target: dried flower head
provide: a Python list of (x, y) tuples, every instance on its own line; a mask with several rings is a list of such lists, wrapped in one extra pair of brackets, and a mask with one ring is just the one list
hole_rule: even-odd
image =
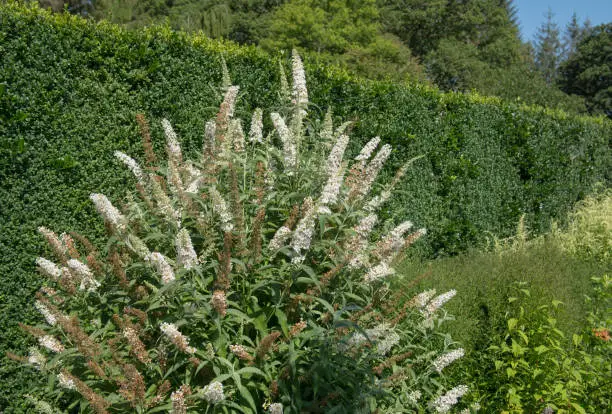
[(252, 355), (251, 356), (243, 345), (230, 345), (229, 347), (230, 351), (240, 359), (246, 361), (250, 362), (254, 359)]
[(222, 290), (217, 290), (213, 292), (211, 300), (211, 304), (216, 311), (220, 316), (225, 316), (227, 307), (227, 304), (225, 292)]

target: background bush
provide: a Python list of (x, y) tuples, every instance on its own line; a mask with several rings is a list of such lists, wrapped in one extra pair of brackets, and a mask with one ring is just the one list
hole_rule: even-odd
[[(34, 317), (28, 302), (41, 282), (34, 275), (34, 260), (43, 248), (35, 229), (43, 223), (52, 228), (70, 228), (98, 241), (103, 232), (86, 197), (94, 189), (113, 197), (126, 181), (127, 173), (117, 173), (111, 151), (115, 149), (139, 155), (136, 113), (145, 112), (151, 120), (153, 137), (161, 137), (158, 119), (170, 118), (181, 137), (195, 137), (203, 134), (203, 121), (213, 116), (219, 97), (212, 86), (221, 80), (220, 59), (225, 56), (233, 79), (242, 86), (238, 117), (257, 107), (274, 108), (277, 98), (278, 61), (256, 50), (175, 33), (164, 27), (129, 33), (112, 25), (87, 22), (69, 16), (55, 15), (9, 2), (0, 7), (0, 211), (2, 255), (0, 259), (0, 304), (1, 354), (8, 348), (25, 346), (25, 339), (16, 328), (16, 319), (26, 322)], [(526, 212), (528, 224), (537, 232), (547, 229), (551, 219), (561, 217), (575, 202), (590, 192), (595, 182), (610, 183), (611, 160), (609, 149), (612, 125), (603, 119), (577, 118), (533, 108), (525, 108), (480, 97), (438, 93), (421, 86), (399, 86), (383, 82), (366, 82), (315, 62), (306, 67), (311, 99), (324, 112), (329, 105), (346, 120), (359, 115), (352, 135), (364, 141), (377, 134), (396, 148), (388, 172), (415, 155), (425, 155), (408, 173), (394, 202), (387, 206), (386, 214), (398, 220), (409, 218), (432, 231), (421, 254), (451, 254), (482, 242), (487, 234), (510, 236), (519, 217)], [(38, 379), (4, 361), (0, 368), (0, 405), (9, 413), (21, 404), (14, 397)], [(199, 148), (199, 140), (182, 142), (186, 150)]]

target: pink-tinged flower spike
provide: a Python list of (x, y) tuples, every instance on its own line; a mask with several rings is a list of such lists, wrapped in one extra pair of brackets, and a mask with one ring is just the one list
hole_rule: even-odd
[(436, 359), (433, 363), (434, 369), (439, 373), (441, 373), (443, 369), (452, 363), (456, 360), (464, 356), (464, 349), (460, 348), (455, 350), (454, 350), (442, 355)]
[(36, 262), (41, 273), (47, 276), (52, 280), (56, 281), (62, 276), (61, 269), (54, 263), (42, 257), (38, 257)]
[(105, 195), (92, 193), (90, 194), (90, 198), (94, 204), (97, 211), (110, 226), (115, 230), (119, 232), (124, 232), (127, 227), (127, 219), (121, 214), (117, 208), (115, 208)]
[(179, 349), (184, 352), (188, 354), (194, 354), (197, 350), (193, 347), (189, 346), (189, 339), (184, 335), (178, 331), (177, 327), (173, 324), (164, 322), (160, 325), (160, 329), (169, 340)]
[(177, 233), (176, 240), (177, 260), (177, 264), (181, 267), (185, 269), (190, 269), (198, 264), (198, 260), (197, 255), (193, 247), (189, 232), (184, 228)]
[(304, 69), (302, 61), (295, 48), (292, 52), (292, 65), (293, 85), (292, 98), (295, 105), (299, 108), (301, 115), (306, 115), (306, 108), (308, 104), (308, 94)]
[(79, 289), (82, 290), (86, 290), (90, 292), (96, 291), (100, 284), (95, 278), (88, 266), (81, 262), (75, 259), (70, 259), (67, 263), (69, 269), (80, 278), (81, 283)]
[(287, 127), (282, 117), (277, 113), (272, 113), (271, 118), (275, 128), (281, 140), (283, 152), (283, 159), (285, 168), (289, 170), (294, 169), (297, 165), (297, 151), (293, 134)]
[(178, 164), (182, 161), (182, 153), (180, 145), (176, 134), (171, 124), (167, 119), (162, 119), (162, 125), (166, 137), (167, 145), (167, 152), (170, 159)]
[(249, 138), (249, 142), (254, 142), (263, 143), (263, 122), (262, 120), (263, 116), (263, 112), (260, 108), (256, 108), (252, 115), (251, 125), (248, 138)]
[(139, 184), (145, 186), (144, 175), (141, 168), (135, 160), (124, 153), (120, 151), (115, 151), (114, 156), (125, 164), (128, 168), (133, 173)]
[(432, 407), (434, 408), (437, 413), (446, 413), (450, 411), (453, 406), (457, 404), (458, 400), (463, 396), (469, 391), (468, 387), (464, 385), (459, 385), (437, 399), (432, 403)]
[(39, 226), (38, 229), (39, 233), (44, 236), (47, 241), (50, 245), (59, 260), (64, 261), (68, 253), (67, 249), (61, 241), (54, 232), (43, 226)]
[(149, 261), (155, 268), (157, 272), (161, 275), (162, 283), (167, 284), (175, 280), (175, 276), (171, 266), (170, 265), (162, 254), (158, 252), (152, 252), (145, 260)]

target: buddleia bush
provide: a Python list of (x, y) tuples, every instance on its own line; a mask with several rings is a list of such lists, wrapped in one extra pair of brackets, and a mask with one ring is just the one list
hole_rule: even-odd
[(54, 258), (38, 258), (39, 270), (48, 280), (37, 294), (36, 305), (47, 324), (22, 327), (39, 341), (26, 355), (10, 355), (50, 376), (41, 398), (28, 396), (36, 409), (49, 413), (66, 403), (71, 411), (103, 413), (206, 412), (280, 413), (323, 412), (426, 411), (447, 412), (468, 389), (461, 385), (445, 391), (444, 368), (464, 354), (450, 338), (435, 331), (448, 317), (440, 307), (456, 293), (427, 291), (410, 298), (389, 290), (386, 279), (409, 246), (426, 233), (406, 221), (395, 226), (378, 222), (377, 211), (388, 199), (410, 163), (401, 168), (390, 183), (380, 185), (376, 180), (392, 148), (373, 137), (351, 161), (345, 157), (350, 123), (334, 126), (330, 112), (323, 121), (309, 121), (306, 83), (301, 59), (294, 53), (292, 91), (282, 75), (281, 113), (269, 113), (271, 131), (265, 132), (263, 110), (255, 110), (248, 127), (233, 115), (240, 88), (232, 85), (225, 70), (223, 97), (217, 116), (205, 124), (202, 152), (188, 160), (169, 121), (162, 120), (166, 141), (166, 161), (156, 155), (146, 119), (138, 116), (147, 161), (142, 165), (123, 152), (115, 152), (116, 159), (132, 171), (135, 186), (118, 209), (104, 194), (91, 194), (91, 200), (104, 220), (109, 240), (101, 249), (77, 233), (59, 235), (48, 228), (39, 229), (50, 245)]

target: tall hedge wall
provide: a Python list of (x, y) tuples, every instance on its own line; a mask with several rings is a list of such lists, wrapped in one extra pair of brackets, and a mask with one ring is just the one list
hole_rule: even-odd
[[(107, 24), (96, 24), (68, 16), (57, 15), (7, 2), (0, 9), (0, 351), (25, 349), (31, 341), (19, 332), (17, 321), (40, 321), (31, 308), (32, 294), (41, 285), (33, 262), (45, 249), (35, 229), (41, 224), (58, 231), (76, 230), (100, 241), (103, 231), (87, 195), (100, 190), (118, 203), (128, 176), (111, 155), (116, 148), (137, 157), (141, 154), (135, 116), (140, 111), (148, 116), (160, 151), (163, 139), (159, 121), (164, 116), (172, 121), (187, 149), (199, 150), (204, 121), (212, 117), (220, 100), (217, 87), (221, 80), (220, 59), (224, 55), (234, 81), (242, 86), (239, 113), (246, 116), (253, 107), (271, 108), (277, 105), (278, 61), (256, 50), (175, 33), (163, 28), (132, 32)], [(533, 229), (544, 230), (552, 218), (560, 217), (598, 182), (609, 184), (611, 167), (610, 143), (612, 124), (602, 119), (574, 118), (473, 96), (444, 94), (416, 85), (408, 86), (362, 81), (321, 65), (308, 57), (307, 73), (313, 112), (323, 113), (330, 104), (338, 117), (357, 120), (353, 135), (363, 142), (376, 134), (395, 147), (391, 165), (424, 153), (407, 175), (398, 196), (384, 213), (397, 219), (408, 218), (431, 230), (424, 248), (427, 254), (452, 254), (479, 243), (489, 234), (504, 236), (512, 232), (521, 214), (526, 213)], [(6, 413), (27, 411), (17, 396), (41, 382), (36, 373), (4, 359), (0, 363), (0, 409)]]

